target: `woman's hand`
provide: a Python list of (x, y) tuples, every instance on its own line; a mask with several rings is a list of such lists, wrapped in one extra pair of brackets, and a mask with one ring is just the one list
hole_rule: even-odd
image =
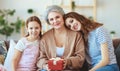
[(65, 69), (66, 63), (65, 65), (66, 61), (66, 60), (63, 59), (63, 69)]
[(46, 71), (51, 71), (48, 67), (48, 63), (46, 66)]
[(96, 71), (94, 69), (90, 69), (89, 71)]

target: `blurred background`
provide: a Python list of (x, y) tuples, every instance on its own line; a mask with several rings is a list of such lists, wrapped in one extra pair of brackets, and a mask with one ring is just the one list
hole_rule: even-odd
[(48, 7), (50, 5), (58, 5), (62, 7), (64, 9), (65, 13), (72, 11), (78, 12), (78, 13), (82, 14), (92, 20), (94, 20), (98, 22), (103, 23), (105, 28), (108, 29), (108, 33), (109, 32), (111, 37), (114, 38), (120, 38), (120, 4), (120, 0), (0, 0), (0, 40), (8, 40), (12, 39), (16, 40), (20, 39), (24, 34), (25, 36), (25, 29), (24, 24), (27, 18), (33, 15), (35, 15), (39, 17), (42, 22), (43, 28), (43, 33), (49, 29), (50, 29), (50, 26), (46, 24), (46, 22), (44, 20), (44, 14), (46, 7)]

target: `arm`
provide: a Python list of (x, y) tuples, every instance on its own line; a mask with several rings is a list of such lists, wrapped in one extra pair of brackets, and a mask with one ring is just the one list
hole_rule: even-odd
[(100, 62), (94, 67), (90, 70), (88, 71), (94, 71), (102, 67), (107, 65), (109, 62), (109, 57), (108, 48), (108, 44), (107, 43), (103, 43), (102, 45), (101, 43), (101, 50), (102, 58)]
[(45, 48), (44, 50), (45, 46), (44, 41), (41, 40), (40, 43), (40, 55), (38, 59), (37, 66), (39, 69), (39, 70), (43, 69), (47, 69), (47, 61), (48, 59), (45, 53)]
[[(69, 47), (74, 49), (71, 49), (72, 51), (69, 52), (73, 54), (69, 57), (65, 59), (65, 69), (66, 67), (70, 67), (71, 68), (71, 67), (75, 69), (81, 68), (83, 64), (85, 59), (85, 45), (84, 45), (84, 41), (82, 37), (82, 35), (80, 35), (80, 33), (77, 33), (76, 37), (75, 37), (75, 39), (72, 39), (68, 41), (72, 41), (69, 43)], [(73, 40), (75, 40), (74, 42)], [(72, 42), (72, 43), (71, 43)]]
[(15, 52), (13, 57), (12, 60), (12, 71), (16, 71), (17, 66), (21, 57), (22, 53), (22, 52), (16, 49), (13, 51)]

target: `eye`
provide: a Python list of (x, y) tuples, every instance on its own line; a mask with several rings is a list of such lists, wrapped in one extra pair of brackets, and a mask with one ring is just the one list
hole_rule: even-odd
[(34, 28), (37, 29), (39, 29), (39, 27)]
[(68, 28), (71, 28), (71, 25), (67, 25)]
[(56, 20), (58, 18), (60, 18), (60, 16), (56, 16)]
[(34, 28), (30, 27), (31, 30)]
[(73, 23), (73, 20), (68, 21), (71, 23)]
[(52, 21), (53, 19), (54, 18), (50, 18), (49, 21)]

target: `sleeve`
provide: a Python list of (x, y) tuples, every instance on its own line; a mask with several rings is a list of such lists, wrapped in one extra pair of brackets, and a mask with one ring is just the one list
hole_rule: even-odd
[(25, 45), (22, 40), (19, 40), (15, 47), (15, 49), (19, 50), (19, 51), (23, 52), (24, 48), (25, 50)]
[(108, 42), (106, 41), (110, 38), (109, 34), (105, 28), (101, 27), (97, 29), (97, 31), (96, 35), (98, 39), (97, 41), (102, 44), (103, 43)]
[(82, 67), (85, 60), (85, 48), (84, 41), (82, 37), (82, 34), (81, 36), (78, 32), (75, 40), (74, 47), (73, 55), (70, 57), (66, 59), (66, 66), (74, 69), (77, 69)]
[(40, 53), (39, 51), (40, 55), (38, 59), (37, 66), (39, 70), (44, 69), (46, 70), (47, 62), (48, 61), (47, 57), (45, 53), (45, 46), (46, 48), (44, 40), (41, 40), (40, 43)]

